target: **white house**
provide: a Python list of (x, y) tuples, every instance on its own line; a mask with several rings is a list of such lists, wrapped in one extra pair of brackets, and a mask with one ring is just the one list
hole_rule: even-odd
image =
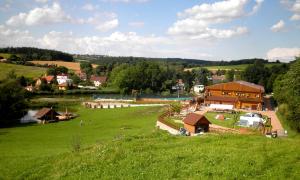
[(57, 76), (57, 81), (59, 85), (62, 84), (67, 83), (65, 84), (71, 85), (73, 83), (72, 80), (73, 79), (69, 79), (67, 74), (60, 74), (58, 75)]

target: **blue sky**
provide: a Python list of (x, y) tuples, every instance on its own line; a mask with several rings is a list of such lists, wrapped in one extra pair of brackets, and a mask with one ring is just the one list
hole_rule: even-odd
[(172, 57), (218, 60), (231, 60), (255, 57), (286, 61), (292, 60), (296, 56), (300, 55), (300, 0), (173, 0), (91, 0), (87, 1), (71, 0), (0, 0), (0, 46), (29, 46), (52, 49), (81, 54), (100, 54), (118, 56)]

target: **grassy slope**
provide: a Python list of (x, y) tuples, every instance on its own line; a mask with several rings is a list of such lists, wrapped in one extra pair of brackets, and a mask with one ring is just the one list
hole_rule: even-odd
[[(175, 137), (155, 130), (154, 126), (159, 108), (147, 108), (114, 109), (108, 110), (94, 110), (81, 108), (78, 112), (80, 117), (72, 121), (53, 124), (0, 129), (0, 179), (13, 177), (35, 179), (45, 178), (50, 179), (68, 178), (85, 179), (136, 179), (177, 178), (181, 179), (217, 178), (230, 179), (241, 178), (282, 179), (299, 177), (300, 161), (300, 138), (270, 139), (259, 136), (217, 135), (212, 135), (201, 137)], [(77, 135), (82, 141), (84, 149), (78, 153), (71, 152), (71, 138)], [(79, 122), (84, 119), (84, 126), (80, 127)]]
[(12, 70), (16, 70), (15, 71), (18, 76), (24, 75), (23, 76), (31, 78), (38, 77), (44, 74), (45, 74), (46, 70), (45, 68), (36, 67), (30, 66), (16, 65), (12, 64), (0, 63), (0, 79), (4, 79), (6, 76), (6, 74)]
[(6, 53), (0, 53), (0, 57), (1, 56), (6, 59), (8, 59), (11, 55), (12, 54)]
[[(77, 113), (81, 116), (71, 121), (42, 125), (36, 125), (20, 127), (0, 129), (0, 177), (12, 177), (16, 176), (28, 167), (35, 166), (35, 162), (51, 156), (55, 156), (64, 152), (71, 152), (71, 141), (74, 136), (79, 137), (82, 141), (83, 146), (86, 147), (96, 143), (97, 142), (105, 142), (121, 135), (128, 135), (149, 134), (154, 128), (154, 123), (158, 114), (158, 108), (150, 108), (136, 108), (122, 109), (100, 110), (94, 110), (81, 108)], [(84, 124), (81, 128), (80, 126), (80, 120), (83, 120)]]

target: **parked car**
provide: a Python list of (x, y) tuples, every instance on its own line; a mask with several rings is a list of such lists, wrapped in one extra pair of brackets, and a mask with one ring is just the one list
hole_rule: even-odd
[(261, 114), (257, 113), (247, 113), (244, 115), (240, 116), (239, 126), (248, 127), (256, 127), (260, 124), (258, 123), (264, 123), (265, 121)]

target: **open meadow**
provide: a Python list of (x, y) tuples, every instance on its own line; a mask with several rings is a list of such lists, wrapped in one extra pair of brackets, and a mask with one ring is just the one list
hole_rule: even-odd
[[(80, 116), (71, 121), (42, 125), (26, 125), (17, 127), (0, 129), (0, 179), (59, 179), (63, 178), (72, 179), (152, 179), (160, 178), (169, 179), (177, 178), (182, 179), (209, 179), (213, 178), (222, 179), (238, 179), (242, 177), (250, 179), (294, 179), (300, 176), (300, 138), (287, 138), (269, 139), (262, 136), (233, 135), (227, 134), (209, 134), (202, 137), (183, 137), (170, 135), (155, 128), (156, 119), (162, 109), (158, 107), (147, 107), (103, 110), (97, 109), (86, 109), (79, 106), (72, 106)], [(81, 127), (80, 120), (84, 120)]]
[(15, 72), (18, 76), (22, 76), (30, 78), (35, 78), (45, 74), (46, 72), (46, 68), (37, 67), (31, 66), (27, 66), (11, 64), (4, 63), (0, 63), (0, 80), (5, 78), (8, 72), (14, 70)]
[[(242, 71), (246, 69), (247, 67), (248, 66), (252, 64), (242, 64), (240, 65), (233, 65), (217, 66), (204, 66), (201, 68), (205, 68), (209, 70), (210, 71), (225, 70), (229, 70), (233, 69), (238, 71)], [(271, 67), (275, 65), (279, 65), (281, 63), (269, 63), (264, 65), (267, 67)], [(186, 69), (184, 70), (188, 70), (190, 71), (194, 69), (195, 70), (199, 69), (201, 67), (195, 67), (197, 68), (192, 68)]]

